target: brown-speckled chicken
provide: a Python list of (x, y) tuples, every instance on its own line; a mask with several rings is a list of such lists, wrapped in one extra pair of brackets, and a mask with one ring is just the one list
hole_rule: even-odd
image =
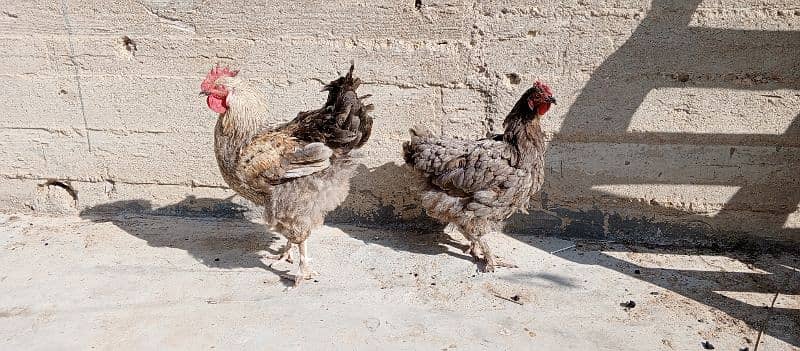
[(497, 230), (500, 223), (517, 211), (527, 206), (530, 196), (540, 189), (544, 174), (545, 141), (540, 125), (541, 118), (555, 102), (549, 87), (537, 81), (518, 101), (504, 121), (505, 133), (492, 138), (475, 141), (438, 137), (421, 127), (414, 127), (411, 131), (411, 141), (403, 144), (405, 162), (427, 179), (420, 199), (428, 215), (444, 222), (455, 225), (471, 243), (467, 251), (477, 260), (483, 252), (484, 270), (491, 273), (496, 266), (515, 267), (511, 264), (502, 262), (494, 257), (484, 237), (487, 232)]
[(351, 150), (362, 146), (370, 137), (372, 120), (368, 113), (374, 106), (361, 104), (366, 96), (358, 97), (355, 92), (361, 83), (360, 79), (353, 77), (353, 65), (348, 74), (326, 85), (322, 91), (328, 91), (328, 99), (324, 106), (317, 110), (301, 112), (291, 121), (281, 125), (270, 125), (266, 97), (258, 90), (252, 87), (235, 72), (219, 67), (213, 68), (201, 85), (202, 92), (207, 95), (208, 107), (219, 114), (215, 130), (215, 153), (222, 176), (228, 185), (240, 195), (257, 204), (265, 206), (264, 219), (269, 227), (287, 238), (287, 243), (274, 259), (292, 262), (291, 249), (296, 244), (299, 248), (299, 273), (294, 277), (295, 285), (317, 273), (309, 268), (306, 241), (312, 229), (321, 225), (326, 214), (337, 207), (345, 198), (349, 190), (349, 181), (356, 167), (348, 155)]

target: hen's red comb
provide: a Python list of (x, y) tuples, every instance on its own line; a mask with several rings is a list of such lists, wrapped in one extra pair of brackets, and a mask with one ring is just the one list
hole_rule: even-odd
[(201, 84), (201, 89), (206, 92), (211, 90), (214, 88), (214, 84), (217, 79), (223, 76), (233, 77), (237, 75), (239, 71), (232, 71), (226, 67), (216, 66), (208, 73), (205, 79)]
[(549, 86), (548, 86), (540, 81), (537, 80), (534, 84), (534, 86), (535, 86), (541, 90), (544, 93), (551, 96), (552, 95), (552, 91)]

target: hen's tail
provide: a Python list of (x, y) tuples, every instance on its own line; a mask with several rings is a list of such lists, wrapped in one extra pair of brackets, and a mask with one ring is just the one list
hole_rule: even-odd
[(368, 113), (375, 109), (371, 103), (366, 105), (362, 102), (371, 95), (358, 96), (356, 92), (362, 81), (353, 75), (354, 66), (352, 62), (349, 71), (346, 75), (335, 80), (324, 86), (322, 90), (328, 92), (328, 98), (324, 107), (332, 112), (333, 118), (333, 137), (327, 143), (341, 153), (345, 154), (364, 145), (370, 137), (373, 121)]
[(413, 164), (414, 162), (415, 147), (414, 142), (420, 138), (424, 138), (433, 137), (433, 133), (427, 128), (423, 126), (419, 125), (415, 125), (408, 130), (411, 136), (411, 141), (407, 141), (403, 143), (403, 154), (405, 162), (409, 164)]

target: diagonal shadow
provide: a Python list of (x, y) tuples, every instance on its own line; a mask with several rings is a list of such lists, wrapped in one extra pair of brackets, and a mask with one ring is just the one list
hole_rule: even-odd
[[(719, 310), (731, 317), (744, 322), (754, 330), (759, 331), (795, 346), (800, 345), (800, 310), (789, 307), (769, 305), (769, 298), (776, 294), (800, 295), (800, 262), (796, 256), (766, 257), (760, 254), (725, 253), (724, 256), (745, 263), (750, 268), (751, 272), (735, 272), (675, 269), (660, 267), (649, 267), (613, 256), (609, 252), (634, 253), (650, 255), (720, 255), (711, 251), (692, 249), (624, 247), (620, 245), (609, 245), (578, 241), (576, 250), (570, 250), (555, 254), (564, 259), (581, 264), (602, 266), (666, 289)], [(763, 298), (759, 304), (729, 297), (724, 294), (731, 292), (758, 293)], [(554, 247), (546, 247), (535, 241), (524, 241), (544, 251), (552, 251)]]
[[(664, 0), (654, 0), (650, 11), (628, 40), (596, 69), (568, 112), (553, 143), (596, 142), (661, 145), (666, 144), (717, 145), (736, 146), (763, 146), (791, 149), (784, 151), (787, 163), (785, 171), (754, 179), (744, 178), (735, 182), (697, 181), (691, 174), (683, 178), (667, 179), (656, 177), (645, 179), (632, 179), (621, 176), (621, 184), (707, 184), (737, 186), (741, 187), (711, 222), (715, 224), (746, 220), (742, 214), (770, 212), (779, 215), (779, 219), (765, 224), (763, 230), (783, 239), (800, 237), (800, 229), (784, 229), (783, 225), (800, 203), (800, 180), (792, 176), (800, 171), (800, 155), (792, 148), (800, 147), (800, 114), (796, 117), (785, 133), (778, 135), (763, 134), (628, 132), (634, 113), (651, 90), (666, 87), (701, 87), (749, 90), (800, 89), (800, 41), (800, 31), (765, 31), (704, 28), (688, 26), (700, 0), (676, 2)], [(591, 196), (608, 197), (606, 193), (585, 189)]]
[[(800, 239), (800, 229), (782, 228), (790, 214), (796, 211), (800, 202), (800, 150), (800, 113), (782, 135), (754, 134), (670, 132), (628, 132), (634, 114), (651, 90), (662, 88), (705, 87), (753, 91), (754, 95), (764, 90), (800, 89), (800, 32), (716, 29), (688, 26), (701, 0), (683, 1), (653, 0), (651, 9), (627, 41), (596, 69), (568, 112), (560, 130), (554, 138), (553, 145), (576, 143), (600, 143), (654, 145), (691, 145), (730, 146), (732, 154), (737, 146), (774, 148), (776, 157), (785, 167), (767, 174), (745, 174), (725, 180), (697, 181), (708, 177), (683, 175), (669, 179), (658, 177), (635, 179), (620, 173), (616, 184), (683, 184), (739, 186), (738, 190), (714, 217), (709, 218), (654, 203), (640, 208), (643, 213), (660, 213), (701, 222), (706, 228), (749, 221), (761, 227), (761, 235), (795, 243)], [(800, 346), (800, 311), (788, 308), (772, 308), (767, 311), (720, 295), (714, 291), (738, 291), (793, 295), (800, 294), (797, 264), (785, 265), (766, 264), (759, 258), (751, 260), (754, 266), (767, 272), (759, 275), (725, 272), (706, 272), (648, 269), (602, 254), (598, 259), (588, 261), (582, 256), (569, 256), (564, 258), (587, 264), (598, 264), (663, 287), (722, 311), (769, 335), (795, 346)], [(642, 221), (632, 225), (624, 220), (598, 221), (596, 216), (580, 212), (567, 215), (578, 219), (570, 224), (581, 230), (562, 230), (562, 234), (578, 234), (599, 230), (603, 238), (628, 240), (636, 236), (625, 236), (625, 232), (643, 231)], [(717, 282), (700, 289), (686, 285), (666, 283), (656, 278), (665, 272), (691, 279), (700, 279)], [(628, 200), (592, 189), (596, 184), (590, 179), (577, 190), (592, 198), (603, 198), (613, 202)], [(558, 212), (558, 208), (551, 208), (544, 193), (543, 206)], [(719, 231), (702, 229), (709, 235), (719, 235)], [(672, 248), (661, 253), (675, 253), (681, 250)], [(652, 162), (657, 164), (660, 156), (654, 154)], [(691, 160), (693, 155), (686, 154), (684, 159)], [(675, 235), (683, 235), (679, 226)], [(690, 148), (695, 152), (703, 148)]]

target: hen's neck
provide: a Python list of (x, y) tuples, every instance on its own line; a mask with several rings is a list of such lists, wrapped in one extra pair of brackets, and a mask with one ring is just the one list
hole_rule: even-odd
[(503, 140), (511, 146), (517, 157), (517, 165), (524, 167), (530, 166), (540, 158), (543, 153), (544, 145), (544, 137), (540, 123), (541, 117), (529, 107), (527, 97), (531, 93), (528, 91), (520, 98), (505, 119), (503, 124), (505, 129)]
[(522, 118), (512, 119), (507, 121), (503, 139), (507, 143), (511, 146), (516, 153), (519, 166), (525, 167), (530, 166), (538, 160), (544, 148), (544, 134), (541, 128), (539, 116), (535, 116), (531, 119), (526, 120)]

